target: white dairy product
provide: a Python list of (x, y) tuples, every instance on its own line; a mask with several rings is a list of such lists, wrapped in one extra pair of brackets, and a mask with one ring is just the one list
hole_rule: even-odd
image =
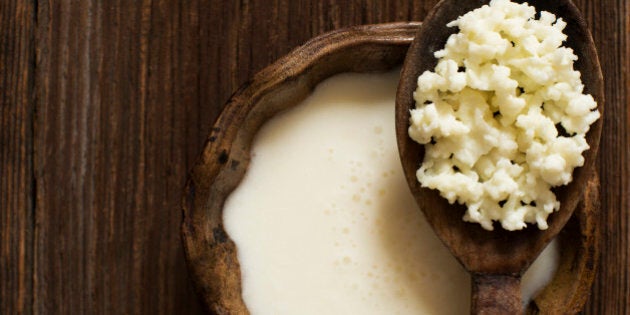
[[(394, 131), (394, 103), (398, 71), (385, 74), (343, 74), (324, 81), (303, 103), (265, 124), (255, 139), (251, 163), (245, 178), (226, 203), (224, 210), (225, 229), (236, 244), (242, 275), (244, 301), (252, 314), (301, 314), (465, 314), (469, 313), (470, 277), (432, 232), (415, 203), (404, 178), (398, 156)], [(524, 284), (524, 293), (535, 291), (549, 279), (556, 265), (557, 247), (552, 247), (542, 256), (549, 258), (535, 274), (545, 279), (534, 279), (536, 283)]]
[[(550, 188), (570, 183), (574, 168), (584, 165), (582, 154), (589, 147), (584, 137), (591, 124), (600, 117), (596, 103), (591, 95), (584, 94), (579, 72), (573, 69), (573, 62), (578, 59), (570, 48), (561, 45), (568, 37), (562, 32), (567, 23), (549, 12), (541, 11), (538, 19), (534, 7), (505, 0), (492, 0), (489, 4), (467, 13), (446, 26), (459, 28), (459, 32), (449, 37), (444, 48), (434, 53), (438, 60), (435, 72), (425, 71), (418, 79), (418, 87), (415, 93), (416, 109), (412, 110), (409, 136), (426, 147), (426, 154), (417, 176), (423, 187), (439, 190), (441, 195), (449, 201), (468, 205), (464, 220), (478, 223), (487, 230), (493, 230), (493, 221), (498, 221), (505, 230), (519, 230), (534, 222), (540, 229), (547, 229), (547, 216), (561, 207)], [(555, 126), (561, 126), (565, 133), (559, 131)]]

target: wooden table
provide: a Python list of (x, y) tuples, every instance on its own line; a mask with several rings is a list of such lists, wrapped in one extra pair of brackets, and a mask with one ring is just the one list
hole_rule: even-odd
[[(421, 20), (437, 1), (326, 1), (230, 1), (216, 0), (72, 1), (5, 0), (0, 5), (0, 313), (90, 314), (95, 313), (119, 314), (142, 313), (193, 314), (203, 312), (188, 279), (179, 232), (181, 218), (180, 199), (187, 172), (195, 160), (214, 120), (231, 94), (253, 74), (313, 36), (345, 26), (396, 21)], [(630, 176), (629, 159), (630, 51), (630, 0), (580, 0), (575, 2), (584, 13), (599, 51), (606, 84), (606, 113), (599, 165), (602, 183), (602, 258), (585, 314), (630, 314)]]

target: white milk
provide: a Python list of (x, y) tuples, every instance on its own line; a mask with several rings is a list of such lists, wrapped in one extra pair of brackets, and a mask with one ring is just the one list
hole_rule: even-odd
[[(244, 301), (252, 314), (331, 314), (469, 314), (470, 277), (432, 232), (410, 194), (399, 161), (394, 132), (394, 102), (398, 76), (397, 71), (385, 74), (345, 74), (336, 76), (321, 83), (310, 97), (299, 106), (275, 118), (263, 126), (255, 140), (250, 167), (244, 180), (226, 203), (224, 211), (225, 228), (236, 244), (242, 273)], [(558, 249), (555, 244), (547, 249), (524, 279), (523, 291), (526, 300), (550, 279), (557, 264)]]

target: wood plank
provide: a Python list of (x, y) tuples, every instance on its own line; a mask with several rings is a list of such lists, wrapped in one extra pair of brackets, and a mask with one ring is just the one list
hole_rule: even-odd
[(23, 314), (32, 312), (33, 252), (33, 235), (34, 187), (32, 179), (33, 161), (33, 143), (32, 139), (34, 112), (32, 93), (34, 85), (34, 65), (35, 57), (33, 44), (35, 21), (34, 6), (32, 1), (2, 1), (0, 5), (0, 311), (9, 314)]
[(197, 35), (196, 2), (181, 3), (169, 1), (80, 1), (52, 1), (40, 3), (38, 9), (38, 128), (35, 137), (36, 147), (37, 215), (34, 308), (36, 313), (63, 313), (78, 314), (101, 313), (194, 313), (199, 311), (199, 304), (187, 280), (179, 232), (181, 217), (178, 205), (187, 167), (185, 152), (190, 144), (186, 132), (187, 121), (196, 119), (194, 109), (198, 107), (197, 98), (181, 98), (191, 83), (197, 88), (199, 69), (175, 74), (177, 63), (185, 64), (190, 55), (196, 56)]
[[(229, 96), (253, 74), (312, 37), (331, 30), (352, 25), (422, 19), (438, 0), (418, 1), (334, 0), (202, 1), (145, 0), (141, 1), (17, 1), (0, 2), (0, 111), (0, 210), (0, 233), (0, 309), (13, 313), (200, 313), (201, 309), (188, 281), (179, 234), (179, 204), (186, 173), (200, 151), (211, 126)], [(602, 262), (585, 314), (630, 314), (630, 252), (630, 188), (628, 184), (630, 80), (628, 76), (630, 47), (630, 2), (623, 0), (576, 0), (593, 32), (605, 75), (607, 103), (599, 166), (602, 183), (602, 223), (603, 227)]]
[(628, 137), (630, 122), (630, 78), (628, 74), (630, 50), (630, 2), (622, 0), (600, 1), (575, 1), (581, 9), (590, 27), (598, 50), (605, 83), (606, 104), (604, 118), (604, 127), (600, 147), (599, 173), (601, 177), (602, 188), (601, 199), (601, 222), (602, 226), (601, 253), (598, 272), (592, 289), (591, 298), (583, 310), (587, 314), (630, 314), (630, 188), (628, 180), (630, 173), (628, 166), (630, 155), (630, 141)]

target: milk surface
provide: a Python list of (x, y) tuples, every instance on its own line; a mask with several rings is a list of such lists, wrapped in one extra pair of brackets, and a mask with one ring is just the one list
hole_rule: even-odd
[[(470, 277), (436, 237), (415, 203), (404, 179), (397, 151), (394, 129), (394, 101), (399, 71), (383, 74), (342, 74), (322, 82), (302, 104), (278, 116), (263, 126), (253, 143), (251, 164), (243, 181), (226, 202), (224, 210), (225, 229), (236, 244), (242, 275), (244, 301), (252, 314), (469, 314)], [(551, 278), (557, 264), (558, 248), (553, 242), (524, 278), (523, 293), (526, 300)]]

